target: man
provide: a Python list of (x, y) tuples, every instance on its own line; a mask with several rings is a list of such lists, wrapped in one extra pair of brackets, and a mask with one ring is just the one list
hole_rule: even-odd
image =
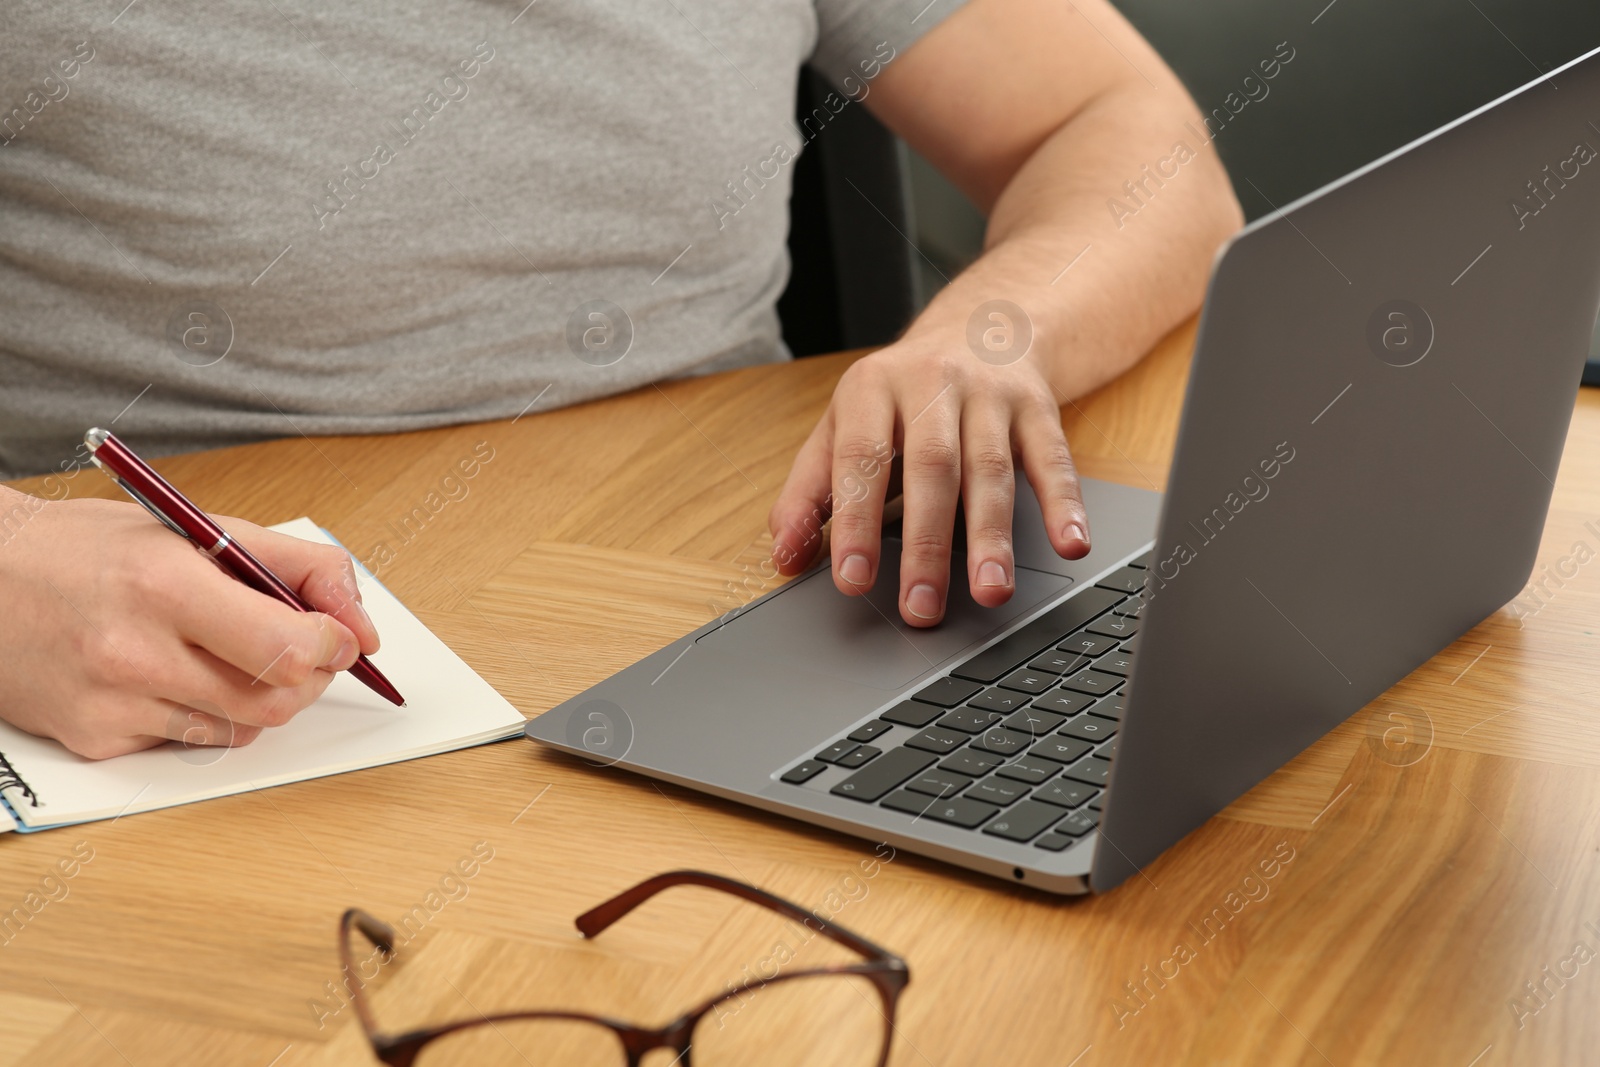
[[(846, 595), (898, 580), (904, 620), (930, 627), (944, 614), (956, 500), (965, 500), (970, 585), (979, 603), (999, 605), (1014, 589), (1009, 533), (1014, 459), (1036, 488), (1056, 551), (1077, 559), (1091, 544), (1057, 405), (1116, 376), (1198, 305), (1212, 252), (1241, 217), (1197, 112), (1168, 68), (1104, 0), (708, 0), (441, 2), (404, 15), (369, 5), (225, 2), (132, 4), (120, 12), (70, 16), (43, 2), (10, 6), (0, 52), (0, 394), (0, 474), (75, 473), (84, 461), (73, 445), (88, 424), (111, 423), (137, 447), (156, 453), (297, 433), (385, 432), (536, 411), (672, 377), (784, 358), (773, 306), (788, 277), (784, 244), (791, 161), (842, 107), (867, 107), (956, 183), (989, 217), (985, 254), (937, 297), (900, 340), (851, 367), (771, 511), (775, 559), (787, 574), (805, 568), (818, 550), (815, 516), (832, 516), (832, 573)], [(326, 614), (299, 615), (233, 583), (129, 504), (65, 499), (41, 505), (0, 489), (0, 716), (97, 758), (183, 737), (237, 745), (293, 716), (377, 638), (354, 598), (348, 559), (235, 523), (242, 539)], [(902, 457), (906, 544), (899, 575), (877, 575), (888, 449)], [(836, 84), (824, 114), (793, 124), (795, 73), (807, 58)]]

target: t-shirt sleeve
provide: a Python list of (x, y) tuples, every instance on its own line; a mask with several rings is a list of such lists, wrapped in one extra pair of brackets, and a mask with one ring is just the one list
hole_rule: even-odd
[(963, 0), (815, 0), (818, 19), (817, 45), (809, 63), (837, 86), (853, 96), (859, 93), (861, 84), (872, 80), (886, 66), (913, 44), (921, 35), (962, 6)]

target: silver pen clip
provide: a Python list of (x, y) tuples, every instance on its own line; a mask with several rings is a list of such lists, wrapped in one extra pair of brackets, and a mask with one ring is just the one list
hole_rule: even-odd
[(122, 489), (169, 529), (188, 540), (192, 540), (186, 532), (158, 509), (143, 495), (119, 477), (113, 476)]
[(91, 449), (90, 459), (99, 469), (114, 481), (132, 498), (169, 529), (188, 540), (192, 540), (187, 533), (153, 505), (151, 501), (103, 464)]

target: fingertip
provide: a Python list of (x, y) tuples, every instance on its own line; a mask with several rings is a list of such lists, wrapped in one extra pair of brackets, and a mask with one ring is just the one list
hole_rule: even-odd
[(930, 627), (936, 625), (942, 620), (945, 610), (945, 595), (931, 583), (923, 581), (915, 584), (902, 595), (902, 617), (910, 625), (916, 627)]
[(1009, 588), (999, 589), (988, 588), (973, 591), (973, 599), (980, 606), (986, 608), (997, 608), (1009, 602), (1013, 594), (1013, 590)]
[(375, 654), (381, 648), (381, 640), (375, 625), (371, 619), (363, 604), (357, 601), (354, 605), (356, 618), (352, 621), (357, 624), (351, 627), (359, 641), (361, 653), (365, 655)]
[(785, 532), (777, 531), (774, 535), (770, 556), (772, 563), (779, 573), (786, 576), (791, 576), (801, 570), (805, 561), (800, 558), (801, 554), (791, 538)]
[(1074, 521), (1068, 523), (1062, 534), (1058, 553), (1067, 560), (1077, 560), (1086, 557), (1091, 550), (1092, 546), (1086, 527), (1082, 522)]
[(370, 655), (378, 650), (381, 642), (376, 627), (364, 605), (351, 558), (345, 555), (341, 564), (342, 573), (339, 579), (325, 578), (318, 582), (308, 582), (307, 599), (312, 607), (344, 625), (357, 639), (361, 652)]
[(774, 538), (772, 558), (781, 573), (787, 576), (799, 574), (815, 562), (823, 543), (820, 527), (813, 531), (797, 523), (789, 524), (782, 525)]
[(842, 593), (852, 596), (862, 595), (871, 590), (875, 582), (875, 561), (864, 552), (852, 551), (842, 554), (836, 550), (833, 565), (833, 576), (836, 587)]
[(319, 615), (319, 622), (323, 635), (322, 656), (318, 666), (323, 669), (336, 672), (346, 670), (354, 664), (361, 654), (362, 642), (355, 632), (331, 615), (324, 613)]
[(998, 607), (1009, 601), (1014, 591), (1014, 581), (1006, 566), (997, 560), (987, 560), (978, 565), (969, 581), (969, 585), (973, 599), (981, 606), (988, 608)]
[(872, 562), (864, 553), (853, 552), (843, 557), (838, 566), (839, 577), (848, 584), (854, 587), (862, 587), (870, 584), (873, 576)]

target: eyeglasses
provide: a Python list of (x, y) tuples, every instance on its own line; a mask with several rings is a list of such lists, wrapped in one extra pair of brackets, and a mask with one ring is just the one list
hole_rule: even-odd
[(488, 1015), (396, 1034), (380, 1032), (365, 993), (366, 969), (357, 970), (356, 934), (368, 942), (364, 962), (388, 963), (394, 956), (397, 935), (391, 926), (358, 909), (348, 909), (341, 918), (341, 958), (352, 1003), (378, 1060), (392, 1067), (519, 1067), (555, 1065), (562, 1067), (639, 1067), (645, 1054), (662, 1048), (676, 1054), (672, 1067), (748, 1067), (794, 1067), (823, 1061), (839, 1067), (887, 1067), (897, 1000), (911, 978), (906, 961), (860, 936), (782, 898), (738, 881), (701, 871), (680, 870), (651, 877), (576, 918), (575, 926), (586, 939), (595, 937), (663, 890), (679, 886), (697, 886), (723, 892), (769, 909), (803, 926), (805, 939), (818, 934), (861, 955), (865, 961), (784, 972), (780, 955), (770, 976), (754, 976), (660, 1027), (645, 1027), (606, 1017), (566, 1011), (535, 1011)]

